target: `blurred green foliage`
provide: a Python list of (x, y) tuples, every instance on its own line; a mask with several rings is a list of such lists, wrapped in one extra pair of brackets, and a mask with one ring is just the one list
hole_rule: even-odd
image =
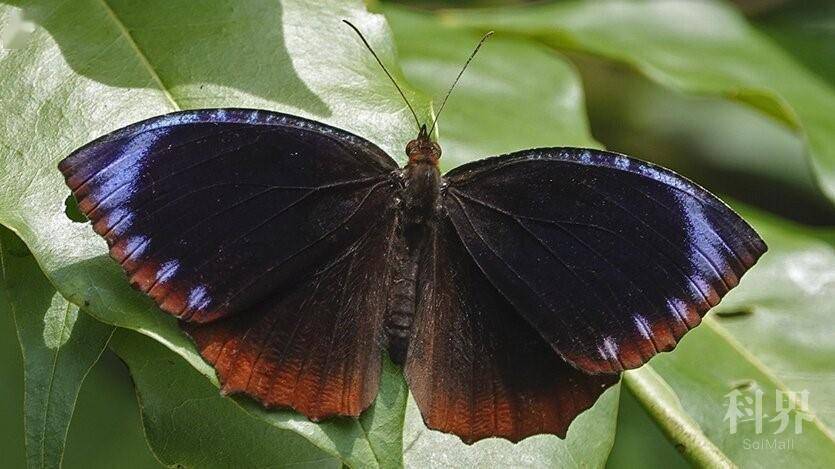
[[(111, 351), (103, 355), (87, 377), (78, 399), (68, 437), (63, 467), (70, 469), (76, 468), (102, 469), (114, 467), (114, 461), (119, 461), (118, 466), (126, 469), (159, 468), (159, 464), (150, 451), (144, 437), (132, 382), (126, 368)], [(7, 302), (0, 291), (0, 398), (0, 453), (3, 467), (10, 468), (25, 467), (23, 408), (23, 372), (22, 359), (13, 321)]]

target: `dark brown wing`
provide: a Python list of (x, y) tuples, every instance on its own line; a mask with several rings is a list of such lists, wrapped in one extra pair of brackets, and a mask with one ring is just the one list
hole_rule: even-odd
[(248, 393), (268, 405), (294, 407), (312, 419), (333, 415), (357, 415), (375, 396), (379, 371), (381, 292), (387, 276), (384, 257), (393, 216), (391, 209), (398, 181), (390, 176), (396, 165), (380, 148), (350, 133), (301, 118), (266, 111), (239, 109), (208, 109), (180, 112), (154, 118), (115, 131), (77, 150), (58, 165), (81, 208), (110, 246), (110, 254), (121, 264), (134, 286), (151, 296), (163, 310), (181, 319), (207, 359), (214, 364), (227, 391)]
[(703, 189), (668, 170), (618, 154), (595, 150), (554, 148), (521, 152), (465, 165), (450, 172), (444, 204), (459, 236), (479, 267), (509, 302), (566, 360), (590, 373), (614, 373), (639, 366), (661, 351), (670, 350), (687, 331), (699, 324), (701, 317), (728, 292), (767, 249), (757, 233), (725, 204)]
[(468, 443), (494, 436), (516, 441), (535, 434), (548, 433), (565, 437), (569, 425), (578, 414), (592, 406), (605, 389), (618, 381), (618, 375), (586, 375), (565, 362), (490, 283), (467, 252), (448, 220), (443, 220), (420, 264), (418, 305), (405, 368), (407, 380), (426, 424), (430, 428), (456, 434)]

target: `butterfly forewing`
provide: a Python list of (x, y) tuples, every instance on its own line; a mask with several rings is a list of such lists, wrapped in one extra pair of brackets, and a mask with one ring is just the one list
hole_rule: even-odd
[(672, 349), (684, 334), (699, 323), (702, 316), (726, 294), (766, 250), (765, 244), (743, 220), (714, 196), (672, 172), (618, 154), (584, 149), (546, 149), (526, 151), (465, 165), (448, 173), (444, 206), (466, 248), (485, 275), (521, 316), (569, 362), (589, 373), (613, 373), (640, 366), (658, 352)]
[(183, 319), (205, 322), (251, 306), (274, 289), (333, 259), (357, 238), (371, 219), (376, 219), (394, 191), (388, 173), (397, 166), (382, 151), (350, 134), (298, 118), (268, 112), (230, 109), (179, 112), (129, 126), (83, 147), (59, 165), (82, 210), (91, 220), (95, 230), (107, 240), (113, 257), (123, 265), (133, 284), (150, 295), (168, 312)]

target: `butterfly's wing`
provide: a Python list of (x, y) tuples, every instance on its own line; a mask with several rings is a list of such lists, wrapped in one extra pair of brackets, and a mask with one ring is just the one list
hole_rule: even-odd
[[(393, 221), (392, 202), (397, 180), (390, 175), (397, 164), (376, 146), (347, 132), (297, 117), (256, 110), (216, 109), (179, 112), (154, 118), (123, 128), (84, 146), (62, 161), (59, 166), (81, 209), (110, 247), (110, 252), (128, 274), (131, 284), (151, 296), (162, 309), (186, 322), (205, 357), (214, 364), (227, 390), (247, 392), (268, 405), (294, 406), (314, 419), (332, 414), (355, 415), (373, 399), (379, 367), (378, 289), (387, 274), (384, 263), (368, 255), (385, 250)], [(323, 360), (322, 353), (330, 353), (333, 359)], [(294, 379), (277, 378), (291, 372)]]
[(602, 392), (618, 380), (618, 375), (589, 375), (577, 370), (562, 359), (491, 283), (467, 251), (449, 220), (445, 219), (440, 222), (421, 259), (418, 282), (418, 304), (407, 355), (405, 370), (410, 389), (428, 427), (456, 434), (468, 443), (492, 436), (502, 437), (515, 442), (533, 434), (550, 433), (565, 437), (569, 424), (580, 413), (593, 405)]
[(525, 151), (464, 165), (448, 173), (444, 207), (466, 249), (492, 285), (511, 303), (515, 313), (526, 320), (563, 358), (588, 373), (613, 373), (640, 366), (658, 352), (670, 350), (738, 281), (768, 248), (753, 229), (715, 196), (671, 171), (615, 153), (595, 150), (556, 148)]

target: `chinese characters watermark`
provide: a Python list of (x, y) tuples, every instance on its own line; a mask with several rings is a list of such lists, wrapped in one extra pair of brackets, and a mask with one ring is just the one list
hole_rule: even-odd
[[(728, 422), (730, 435), (737, 434), (740, 424), (753, 422), (754, 431), (755, 435), (782, 435), (787, 433), (798, 435), (803, 432), (803, 422), (812, 422), (813, 418), (808, 410), (809, 390), (795, 391), (776, 389), (773, 407), (764, 405), (765, 391), (755, 386), (750, 392), (744, 392), (739, 389), (735, 389), (725, 395), (727, 409), (723, 419)], [(746, 449), (761, 449), (766, 448), (793, 449), (793, 440), (782, 441), (772, 438), (759, 440), (745, 439), (743, 443)]]

